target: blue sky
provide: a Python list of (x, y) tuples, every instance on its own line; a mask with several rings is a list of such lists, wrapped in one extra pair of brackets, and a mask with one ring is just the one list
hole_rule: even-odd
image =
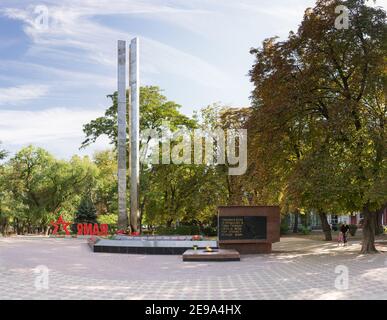
[[(296, 30), (306, 8), (314, 5), (315, 0), (191, 0), (50, 0), (44, 1), (22, 0), (0, 0), (0, 139), (7, 150), (13, 153), (25, 145), (34, 144), (45, 148), (60, 158), (68, 158), (74, 154), (89, 154), (109, 147), (107, 139), (100, 139), (97, 144), (83, 151), (78, 150), (83, 137), (82, 124), (101, 115), (110, 103), (105, 97), (116, 89), (116, 43), (118, 39), (129, 40), (136, 36), (141, 38), (141, 85), (159, 85), (168, 98), (182, 105), (182, 110), (186, 115), (216, 101), (231, 106), (248, 106), (251, 87), (247, 74), (253, 63), (253, 58), (249, 53), (250, 47), (258, 47), (265, 38), (276, 35), (285, 38), (290, 30)], [(38, 15), (35, 10), (38, 5), (45, 5), (48, 9), (48, 28), (37, 28), (35, 22)], [(386, 7), (386, 0), (377, 0), (375, 4)]]

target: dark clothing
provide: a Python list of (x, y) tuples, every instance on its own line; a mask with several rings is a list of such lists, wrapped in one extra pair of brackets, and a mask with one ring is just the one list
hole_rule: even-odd
[(347, 243), (347, 233), (349, 230), (349, 226), (345, 224), (346, 225), (342, 225), (340, 229), (341, 233), (342, 231), (343, 236), (343, 240), (344, 244)]

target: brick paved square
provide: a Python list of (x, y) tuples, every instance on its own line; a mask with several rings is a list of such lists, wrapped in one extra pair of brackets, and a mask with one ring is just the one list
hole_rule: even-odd
[[(337, 249), (334, 243), (324, 245), (324, 253), (317, 249), (320, 242), (312, 240), (285, 238), (274, 246), (273, 254), (242, 256), (241, 262), (191, 263), (182, 262), (180, 256), (135, 255), (123, 254), (92, 253), (84, 240), (74, 239), (56, 239), (40, 237), (15, 237), (13, 238), (0, 238), (0, 299), (167, 299), (257, 299), (387, 299), (387, 244), (382, 242), (378, 243), (379, 254), (371, 256), (362, 256), (358, 254), (360, 245), (354, 241), (349, 247)], [(36, 289), (35, 284), (37, 275), (33, 270), (38, 266), (45, 266), (49, 269), (48, 288)], [(347, 289), (340, 281), (343, 274), (337, 271), (346, 270), (348, 283)]]

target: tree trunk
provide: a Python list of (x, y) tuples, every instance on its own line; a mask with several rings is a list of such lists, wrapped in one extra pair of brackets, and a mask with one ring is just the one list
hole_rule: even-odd
[(375, 221), (375, 235), (379, 235), (383, 233), (382, 218), (384, 210), (384, 208), (383, 208), (379, 210), (374, 214), (376, 214)]
[(361, 254), (367, 254), (378, 253), (375, 246), (375, 224), (376, 215), (374, 212), (370, 212), (368, 206), (365, 206), (363, 212), (364, 217), (363, 228), (363, 239), (362, 243)]
[(143, 200), (140, 205), (139, 224), (139, 228), (140, 234), (142, 234), (143, 228), (142, 229), (143, 218), (143, 214), (145, 206), (146, 200), (147, 199), (145, 195), (143, 199)]
[(325, 237), (325, 241), (332, 241), (332, 234), (330, 225), (329, 225), (326, 213), (322, 212), (319, 212), (319, 216), (321, 221), (322, 227), (322, 229), (324, 233)]
[(303, 214), (299, 217), (300, 219), (299, 220), (301, 221), (301, 225), (304, 227), (308, 227), (308, 219), (307, 214)]
[(8, 225), (7, 227), (8, 221), (7, 223), (7, 218), (1, 218), (0, 221), (0, 228), (1, 226), (0, 233), (3, 234), (5, 236), (7, 235), (7, 231)]
[(174, 220), (170, 219), (166, 222), (168, 223), (166, 224), (169, 229), (172, 225), (173, 221)]
[(16, 234), (17, 235), (21, 234), (20, 233), (19, 221), (16, 217), (14, 220), (14, 231)]
[(4, 226), (4, 236), (8, 236), (8, 222), (7, 220)]
[(293, 233), (298, 233), (298, 226), (299, 214), (297, 211), (294, 215), (294, 222), (293, 229)]

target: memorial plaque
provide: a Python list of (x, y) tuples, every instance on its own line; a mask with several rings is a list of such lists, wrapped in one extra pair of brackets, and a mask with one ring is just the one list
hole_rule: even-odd
[(219, 240), (265, 240), (267, 237), (267, 218), (264, 216), (219, 216)]
[(218, 209), (218, 241), (220, 249), (232, 249), (236, 250), (241, 254), (245, 254), (268, 253), (272, 252), (272, 243), (280, 241), (280, 208), (277, 206), (220, 206)]

